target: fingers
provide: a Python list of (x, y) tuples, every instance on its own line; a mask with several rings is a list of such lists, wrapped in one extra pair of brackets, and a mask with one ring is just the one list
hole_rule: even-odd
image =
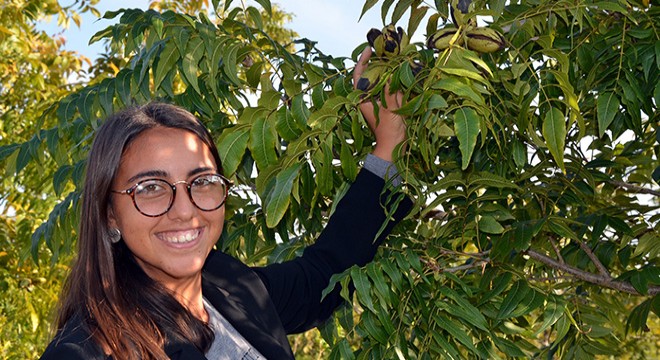
[(386, 108), (393, 110), (393, 111), (401, 107), (402, 102), (403, 98), (403, 92), (399, 91), (392, 93), (390, 89), (390, 83), (388, 82), (385, 87), (385, 92), (386, 96), (385, 98), (386, 104)]
[(364, 72), (367, 67), (368, 62), (372, 54), (372, 49), (368, 46), (362, 52), (354, 69), (353, 76), (353, 80), (354, 88), (357, 88), (357, 84), (361, 76)]

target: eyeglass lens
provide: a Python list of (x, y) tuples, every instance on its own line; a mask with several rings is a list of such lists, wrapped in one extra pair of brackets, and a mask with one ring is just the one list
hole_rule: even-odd
[[(174, 199), (175, 193), (173, 185), (162, 179), (148, 179), (138, 183), (133, 194), (135, 205), (139, 211), (146, 215), (153, 216), (161, 215), (168, 211)], [(207, 211), (214, 210), (221, 206), (226, 197), (226, 185), (224, 179), (217, 175), (203, 175), (194, 179), (189, 185), (189, 196), (191, 200), (199, 209)]]

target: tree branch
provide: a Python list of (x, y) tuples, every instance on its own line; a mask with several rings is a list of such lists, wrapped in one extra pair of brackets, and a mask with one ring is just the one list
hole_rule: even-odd
[[(588, 272), (571, 266), (566, 264), (563, 264), (556, 260), (538, 252), (530, 249), (524, 253), (531, 258), (555, 269), (565, 272), (580, 280), (601, 286), (611, 289), (620, 291), (635, 295), (642, 295), (629, 283), (618, 281), (609, 276), (599, 275)], [(660, 286), (649, 286), (648, 290), (648, 294), (652, 296), (660, 294)]]
[(472, 269), (477, 268), (481, 268), (483, 269), (486, 264), (490, 263), (490, 259), (481, 259), (483, 260), (478, 260), (470, 264), (467, 264), (450, 268), (440, 269), (439, 268), (439, 272), (455, 273), (458, 272)]
[(561, 264), (564, 264), (565, 262), (560, 252), (559, 248), (555, 239), (553, 236), (550, 236), (550, 241), (553, 248), (556, 254), (558, 259)]
[(620, 181), (610, 180), (608, 182), (618, 187), (624, 188), (633, 192), (641, 194), (649, 194), (657, 196), (660, 196), (660, 191), (643, 187), (636, 185)]
[(601, 275), (606, 278), (611, 278), (610, 274), (606, 268), (593, 252), (589, 246), (583, 241), (576, 239), (581, 249), (584, 251), (594, 264), (598, 270)]

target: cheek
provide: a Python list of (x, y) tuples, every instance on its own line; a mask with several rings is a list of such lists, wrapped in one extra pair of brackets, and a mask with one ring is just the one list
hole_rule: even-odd
[(217, 242), (221, 235), (224, 227), (225, 213), (224, 206), (218, 210), (208, 214), (207, 220), (211, 226), (210, 225), (211, 235), (213, 242)]

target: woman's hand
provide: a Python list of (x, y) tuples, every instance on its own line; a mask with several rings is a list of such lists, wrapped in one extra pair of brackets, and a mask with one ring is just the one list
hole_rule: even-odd
[[(362, 102), (359, 107), (368, 124), (375, 136), (376, 140), (376, 145), (372, 154), (382, 159), (392, 162), (393, 158), (393, 153), (396, 147), (406, 139), (406, 127), (402, 116), (394, 113), (401, 105), (403, 94), (399, 92), (392, 94), (389, 93), (389, 86), (385, 87), (386, 94), (385, 99), (387, 103), (383, 106), (378, 100), (378, 116), (376, 116), (373, 103), (368, 99)], [(354, 88), (356, 86), (363, 72), (366, 70), (368, 62), (372, 54), (371, 48), (367, 47), (362, 53), (354, 70), (353, 77)]]

